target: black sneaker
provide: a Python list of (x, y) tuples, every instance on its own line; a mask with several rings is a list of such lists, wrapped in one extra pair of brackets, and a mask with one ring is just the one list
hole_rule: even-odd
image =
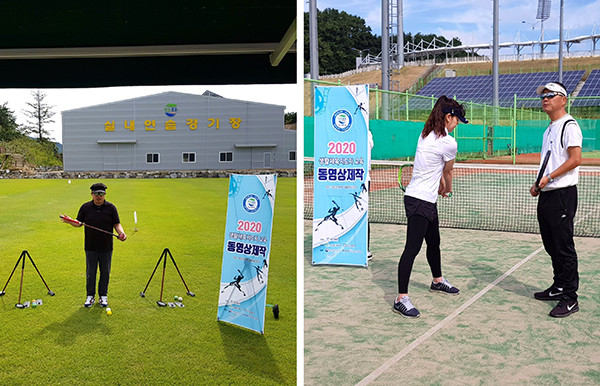
[(563, 293), (563, 289), (552, 286), (551, 287), (545, 290), (546, 291), (538, 292), (534, 293), (534, 298), (538, 300), (547, 301), (560, 300), (562, 297)]
[(420, 313), (412, 304), (409, 297), (405, 295), (401, 298), (399, 302), (394, 302), (393, 311), (400, 314), (405, 317), (410, 318), (418, 318), (420, 315)]
[(435, 292), (450, 295), (459, 295), (459, 289), (453, 286), (444, 278), (443, 277), (441, 282), (437, 283), (432, 282), (431, 286), (430, 287), (430, 292)]
[(564, 298), (559, 301), (558, 305), (551, 310), (549, 314), (550, 316), (559, 318), (568, 316), (574, 313), (579, 311), (578, 303), (576, 300), (564, 299)]

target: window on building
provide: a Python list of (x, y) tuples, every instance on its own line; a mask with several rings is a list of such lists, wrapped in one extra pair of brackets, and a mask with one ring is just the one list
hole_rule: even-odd
[(296, 151), (289, 151), (288, 159), (291, 163), (291, 161), (296, 161)]
[(220, 162), (233, 162), (233, 152), (219, 152)]
[(196, 161), (196, 153), (192, 152), (190, 153), (182, 153), (182, 162), (185, 163), (195, 163)]
[(146, 160), (147, 163), (160, 163), (160, 154), (158, 153), (147, 153), (146, 156), (147, 157)]

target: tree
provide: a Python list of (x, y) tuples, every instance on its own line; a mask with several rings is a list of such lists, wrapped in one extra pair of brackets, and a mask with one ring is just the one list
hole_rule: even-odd
[(285, 113), (284, 118), (284, 124), (293, 124), (297, 122), (297, 113), (295, 112), (291, 112), (289, 113)]
[[(365, 56), (369, 51), (373, 54), (380, 51), (381, 39), (373, 35), (370, 28), (362, 18), (334, 9), (328, 8), (323, 11), (317, 11), (319, 64), (319, 71), (322, 75), (339, 73), (354, 69), (356, 65), (355, 59), (359, 56), (361, 51)], [(310, 60), (309, 19), (308, 13), (305, 13), (304, 46), (304, 67), (305, 73), (310, 72), (309, 64)]]
[(13, 111), (8, 108), (7, 103), (0, 106), (0, 141), (10, 141), (20, 137), (22, 137)]
[[(320, 75), (337, 74), (356, 68), (356, 57), (362, 54), (363, 57), (369, 54), (376, 56), (381, 52), (381, 36), (374, 35), (366, 24), (365, 20), (357, 16), (350, 15), (343, 11), (328, 8), (321, 12), (317, 10), (319, 70)], [(420, 32), (415, 35), (404, 33), (404, 42), (410, 42), (418, 45), (422, 40), (424, 46), (436, 39), (440, 43), (445, 44), (451, 42), (452, 47), (462, 45), (461, 41), (456, 37), (450, 40), (434, 34), (422, 34)], [(309, 13), (304, 13), (304, 73), (310, 73), (310, 67)], [(439, 61), (444, 61), (447, 55), (443, 52), (430, 56)], [(456, 51), (449, 55), (456, 57), (462, 57), (467, 56), (466, 51)], [(408, 61), (413, 59), (409, 56)]]
[(25, 134), (34, 133), (37, 137), (39, 141), (43, 141), (49, 139), (50, 133), (45, 128), (46, 125), (55, 121), (51, 119), (56, 113), (50, 110), (55, 107), (43, 102), (47, 95), (39, 90), (31, 92), (34, 100), (35, 101), (26, 103), (32, 110), (23, 110), (23, 113), (31, 119), (27, 121), (28, 125), (24, 127)]

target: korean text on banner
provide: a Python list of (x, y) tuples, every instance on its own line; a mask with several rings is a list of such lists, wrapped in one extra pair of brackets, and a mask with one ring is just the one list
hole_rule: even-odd
[(368, 193), (368, 180), (369, 148), (368, 142), (369, 106), (368, 87), (364, 85), (342, 87), (315, 87), (314, 187), (313, 244), (312, 265), (322, 264), (367, 266)]
[(253, 330), (264, 334), (264, 326), (270, 251), (276, 184), (276, 175), (240, 175), (232, 174), (230, 178), (227, 215), (218, 310), (218, 320)]

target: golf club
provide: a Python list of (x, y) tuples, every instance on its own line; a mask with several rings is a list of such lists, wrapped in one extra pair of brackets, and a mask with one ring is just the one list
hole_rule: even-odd
[(26, 257), (28, 257), (30, 261), (36, 270), (42, 281), (46, 287), (50, 296), (54, 296), (56, 294), (52, 291), (51, 291), (41, 274), (35, 263), (30, 255), (27, 250), (23, 250), (21, 254), (3, 289), (0, 292), (0, 296), (5, 295), (5, 291), (15, 271), (21, 262), (22, 260), (21, 275), (18, 302), (14, 307), (21, 308), (26, 308), (27, 306), (21, 303), (21, 299), (23, 284), (23, 277)]
[(144, 298), (146, 296), (145, 293), (157, 269), (163, 260), (163, 265), (161, 287), (160, 300), (156, 302), (160, 307), (164, 307), (168, 304), (163, 301), (164, 280), (166, 267), (167, 258), (167, 254), (169, 256), (179, 275), (186, 289), (186, 294), (192, 297), (196, 297), (194, 293), (190, 291), (170, 251), (168, 248), (165, 248), (162, 253), (148, 281), (143, 291), (140, 292), (140, 297)]
[(119, 237), (119, 236), (111, 232), (95, 227), (79, 221), (75, 219), (73, 219), (66, 215), (60, 215), (60, 218), (68, 221), (75, 224), (80, 224), (86, 227), (111, 235), (117, 238)]

